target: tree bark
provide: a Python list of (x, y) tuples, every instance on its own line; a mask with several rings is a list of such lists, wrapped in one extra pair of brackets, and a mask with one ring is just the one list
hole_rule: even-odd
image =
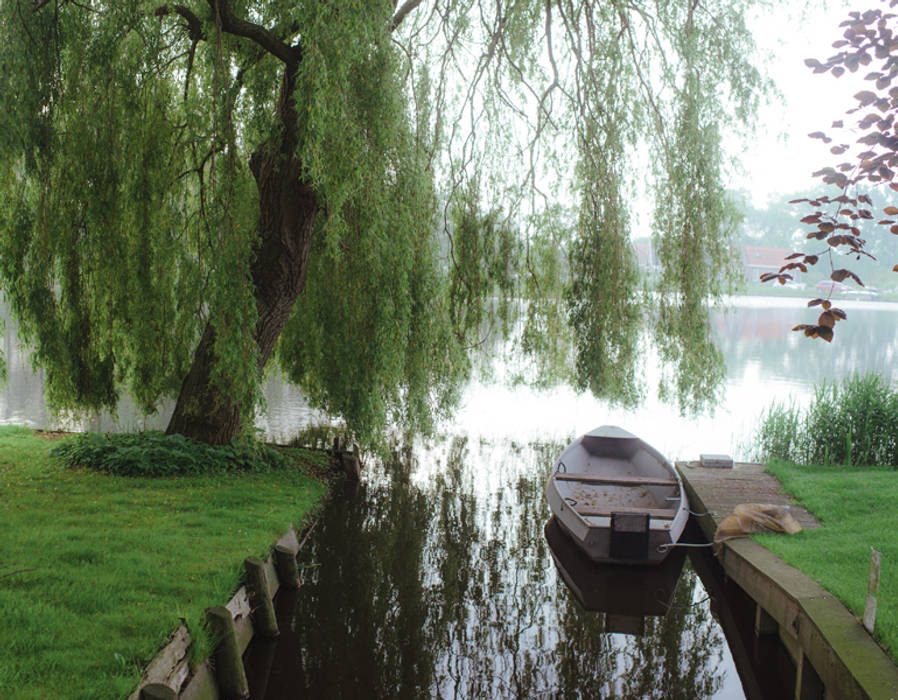
[[(256, 181), (260, 203), (258, 228), (260, 235), (251, 269), (258, 317), (253, 336), (259, 350), (259, 373), (264, 368), (304, 286), (313, 237), (315, 220), (320, 207), (317, 195), (310, 183), (303, 179), (301, 164), (296, 156), (297, 134), (295, 105), (293, 99), (293, 70), (290, 65), (285, 69), (278, 114), (284, 126), (277, 144), (263, 144), (250, 158), (250, 168)], [(178, 433), (211, 444), (226, 444), (241, 431), (243, 409), (216, 386), (211, 378), (214, 361), (214, 328), (210, 322), (205, 329), (182, 387), (166, 434)]]

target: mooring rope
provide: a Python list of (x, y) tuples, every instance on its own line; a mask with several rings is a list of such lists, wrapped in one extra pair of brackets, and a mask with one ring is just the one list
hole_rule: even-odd
[(657, 546), (658, 551), (666, 551), (669, 549), (676, 547), (683, 547), (698, 548), (711, 547), (715, 544), (713, 542), (701, 543), (682, 543), (679, 542), (675, 543), (663, 543)]

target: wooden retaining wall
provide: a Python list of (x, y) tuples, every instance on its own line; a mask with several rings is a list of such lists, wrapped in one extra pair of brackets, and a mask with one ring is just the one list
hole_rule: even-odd
[[(299, 585), (295, 558), (311, 533), (313, 525), (300, 535), (291, 524), (286, 533), (272, 545), (270, 555), (263, 561), (249, 556), (244, 562), (246, 584), (240, 587), (226, 605), (207, 609), (207, 622), (212, 627), (224, 624), (226, 629), (216, 629), (216, 636), (225, 636), (214, 651), (212, 657), (191, 671), (189, 662), (191, 639), (190, 631), (183, 624), (173, 631), (168, 641), (147, 666), (140, 681), (127, 700), (213, 700), (249, 697), (242, 657), (252, 638), (261, 632), (269, 637), (277, 634), (275, 620), (273, 633), (271, 619), (265, 619), (267, 614), (273, 615), (271, 602), (282, 587), (295, 588)], [(335, 440), (333, 450), (329, 450), (334, 470), (345, 472), (346, 478), (358, 480), (362, 468), (357, 447), (353, 452)], [(260, 575), (264, 585), (260, 590), (254, 590), (252, 583)], [(231, 648), (227, 648), (229, 635), (232, 639)]]
[[(222, 695), (211, 660), (206, 660), (191, 673), (188, 661), (191, 637), (187, 628), (182, 624), (172, 634), (169, 641), (148, 665), (135, 691), (129, 696), (129, 700), (163, 697), (165, 691), (157, 686), (164, 686), (171, 690), (169, 697), (189, 698), (196, 700), (218, 700)], [(239, 654), (243, 654), (255, 633), (250, 589), (243, 584), (225, 606), (231, 615)], [(272, 547), (272, 554), (263, 562), (268, 586), (264, 593), (272, 599), (282, 586), (295, 587), (297, 581), (283, 580), (276, 565), (276, 549), (282, 552), (290, 552), (294, 560), (308, 536), (307, 530), (301, 544), (297, 533), (291, 524), (289, 529)]]
[[(778, 635), (796, 665), (795, 700), (898, 700), (898, 668), (867, 632), (858, 619), (837, 599), (810, 578), (748, 537), (724, 541), (717, 559), (726, 574), (756, 602), (755, 635)], [(783, 493), (770, 493), (761, 465), (738, 463), (727, 470), (703, 468), (698, 462), (676, 464), (681, 474), (693, 510), (703, 514), (696, 519), (708, 540), (712, 542), (718, 523), (732, 511), (733, 502), (789, 502)], [(815, 525), (800, 518), (804, 526)]]

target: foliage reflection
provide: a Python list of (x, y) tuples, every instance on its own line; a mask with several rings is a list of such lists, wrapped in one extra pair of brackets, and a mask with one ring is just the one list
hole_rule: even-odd
[(545, 475), (561, 444), (471, 444), (459, 438), (429, 449), (399, 454), (366, 480), (352, 496), (335, 498), (325, 509), (301, 557), (306, 579), (283, 626), (274, 662), (249, 659), (255, 679), (254, 698), (300, 695), (315, 697), (516, 697), (707, 698), (719, 690), (726, 676), (721, 663), (725, 649), (723, 637), (702, 600), (704, 594), (687, 563), (678, 584), (675, 570), (660, 601), (652, 588), (649, 608), (641, 613), (630, 608), (624, 613), (641, 620), (636, 635), (623, 633), (614, 611), (587, 611), (558, 575), (543, 529), (549, 515), (541, 492)]

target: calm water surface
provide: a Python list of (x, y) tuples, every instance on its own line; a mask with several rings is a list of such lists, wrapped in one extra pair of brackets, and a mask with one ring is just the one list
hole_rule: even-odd
[[(664, 698), (791, 698), (790, 676), (777, 673), (775, 650), (759, 679), (758, 662), (735, 657), (720, 625), (722, 593), (715, 589), (714, 604), (683, 549), (676, 552), (659, 568), (598, 567), (584, 559), (563, 534), (552, 529), (541, 488), (562, 443), (477, 441), (455, 437), (394, 458), (387, 468), (370, 471), (364, 483), (331, 501), (319, 518), (300, 557), (304, 582), (297, 594), (279, 594), (277, 602), (282, 636), (271, 642), (252, 643), (246, 658), (253, 699), (281, 698)], [(753, 610), (742, 610), (742, 629), (750, 630)], [(730, 634), (738, 634), (741, 626), (730, 624)], [(746, 694), (743, 681), (756, 691)]]
[[(715, 331), (729, 366), (716, 412), (685, 419), (652, 396), (657, 377), (650, 350), (645, 363), (649, 397), (639, 411), (621, 411), (565, 387), (545, 392), (476, 383), (467, 390), (461, 410), (439, 439), (395, 455), (389, 465), (372, 465), (354, 492), (336, 496), (320, 516), (302, 556), (305, 584), (298, 593), (277, 597), (283, 636), (275, 643), (252, 646), (250, 672), (254, 698), (429, 697), (775, 698), (790, 696), (789, 664), (778, 650), (757, 647), (749, 633), (751, 609), (742, 598), (708, 573), (714, 569), (698, 553), (671, 558), (670, 566), (641, 577), (601, 571), (565, 554), (565, 542), (544, 529), (549, 515), (541, 490), (554, 458), (570, 439), (602, 423), (621, 424), (673, 459), (692, 458), (703, 452), (724, 452), (743, 459), (751, 455), (750, 433), (761, 410), (773, 400), (806, 403), (821, 377), (840, 378), (854, 371), (876, 370), (895, 379), (898, 304), (845, 302), (850, 321), (840, 324), (833, 345), (809, 341), (788, 329), (809, 319), (802, 299), (737, 299), (731, 311), (714, 315)], [(131, 429), (164, 425), (172, 407), (162, 406), (158, 417), (144, 419), (124, 400), (117, 414), (70, 422), (49, 416), (43, 408), (40, 377), (30, 373), (23, 351), (7, 336), (8, 385), (0, 397), (0, 422), (97, 430)], [(266, 385), (267, 411), (257, 424), (270, 440), (285, 441), (319, 415), (309, 409), (299, 392), (274, 378)]]

